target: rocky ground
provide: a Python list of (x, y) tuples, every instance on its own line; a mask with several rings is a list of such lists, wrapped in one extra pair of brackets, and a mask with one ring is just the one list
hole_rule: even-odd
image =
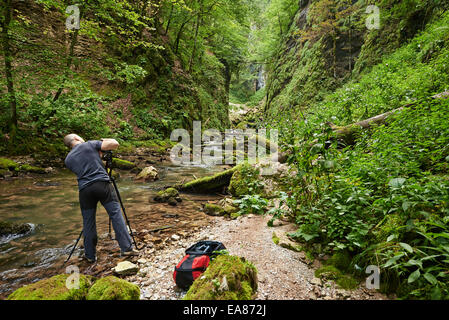
[(273, 241), (273, 231), (280, 235), (293, 229), (293, 225), (285, 224), (272, 228), (267, 227), (268, 217), (250, 215), (241, 217), (235, 220), (226, 220), (222, 218), (214, 218), (209, 225), (192, 234), (186, 236), (174, 234), (162, 249), (148, 248), (143, 251), (138, 261), (140, 268), (139, 274), (127, 278), (127, 280), (137, 284), (141, 289), (141, 299), (148, 300), (173, 300), (182, 299), (186, 292), (177, 288), (172, 277), (174, 267), (183, 258), (185, 249), (200, 240), (214, 240), (222, 242), (226, 247), (230, 254), (244, 257), (255, 265), (258, 271), (259, 287), (256, 300), (380, 300), (388, 298), (374, 291), (361, 287), (352, 291), (338, 289), (333, 282), (322, 283), (320, 279), (314, 277), (314, 271), (318, 267), (317, 262), (313, 263), (308, 262), (303, 253), (290, 250), (277, 245)]

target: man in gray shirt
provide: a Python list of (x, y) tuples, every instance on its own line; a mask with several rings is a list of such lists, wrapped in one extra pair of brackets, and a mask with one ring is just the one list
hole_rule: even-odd
[(113, 228), (123, 256), (137, 255), (137, 253), (132, 247), (132, 241), (127, 229), (121, 210), (117, 195), (111, 183), (109, 176), (104, 167), (101, 158), (101, 152), (116, 150), (120, 145), (115, 139), (104, 139), (101, 141), (91, 141), (85, 142), (82, 138), (75, 134), (70, 134), (64, 138), (65, 145), (72, 149), (65, 160), (66, 167), (76, 174), (78, 180), (79, 196), (80, 203), (83, 220), (83, 227), (85, 258), (92, 263), (96, 261), (96, 246), (98, 240), (96, 226), (96, 209), (99, 201), (106, 210), (111, 220)]

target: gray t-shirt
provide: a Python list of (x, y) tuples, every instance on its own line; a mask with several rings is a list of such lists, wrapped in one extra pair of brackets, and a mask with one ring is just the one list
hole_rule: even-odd
[(100, 141), (88, 141), (74, 147), (65, 159), (65, 166), (77, 175), (79, 190), (80, 191), (92, 183), (98, 181), (110, 181), (110, 179), (100, 157), (99, 152), (101, 150), (102, 142)]

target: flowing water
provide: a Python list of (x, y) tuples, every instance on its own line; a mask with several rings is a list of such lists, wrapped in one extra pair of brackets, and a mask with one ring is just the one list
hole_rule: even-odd
[[(0, 220), (6, 221), (31, 224), (33, 228), (29, 234), (19, 237), (0, 238), (0, 294), (11, 291), (11, 287), (16, 287), (19, 283), (38, 280), (40, 274), (66, 258), (79, 234), (82, 228), (82, 221), (79, 205), (76, 177), (65, 169), (55, 174), (38, 177), (26, 177), (5, 181), (0, 181)], [(140, 228), (144, 225), (150, 228), (165, 223), (173, 222), (174, 218), (178, 218), (174, 224), (181, 228), (193, 220), (201, 220), (205, 215), (198, 212), (198, 202), (192, 201), (183, 201), (182, 207), (169, 208), (165, 205), (153, 204), (149, 201), (158, 191), (181, 181), (187, 181), (215, 173), (224, 169), (217, 166), (212, 167), (198, 166), (174, 166), (168, 164), (158, 168), (160, 180), (149, 183), (141, 183), (133, 181), (134, 175), (125, 173), (117, 182), (132, 228)], [(99, 204), (97, 212), (97, 227), (99, 235), (108, 231), (108, 217), (106, 211)], [(217, 200), (218, 196), (201, 196), (205, 200)], [(173, 220), (167, 222), (162, 217)], [(27, 278), (27, 274), (34, 275)]]

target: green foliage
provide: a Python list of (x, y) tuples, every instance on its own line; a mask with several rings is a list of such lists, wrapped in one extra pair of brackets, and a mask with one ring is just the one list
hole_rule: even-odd
[[(430, 97), (447, 89), (449, 58), (449, 48), (444, 40), (448, 38), (449, 15), (445, 13), (406, 45), (389, 56), (359, 79), (328, 95), (322, 102), (301, 113), (298, 121), (285, 120), (282, 129), (284, 146), (290, 150), (289, 162), (296, 167), (297, 176), (291, 177), (288, 204), (295, 214), (298, 230), (290, 235), (305, 243), (311, 248), (324, 245), (324, 252), (349, 251), (355, 264), (363, 270), (369, 265), (380, 265), (384, 280), (383, 291), (395, 292), (402, 298), (444, 299), (448, 297), (447, 277), (448, 261), (448, 181), (449, 132), (447, 124), (449, 100), (444, 98), (436, 99)], [(335, 135), (325, 122), (329, 121), (341, 126), (350, 124), (409, 104), (390, 118), (386, 124), (375, 126), (368, 130), (358, 130), (355, 145), (344, 149), (336, 143)]]
[(251, 214), (255, 214), (260, 215), (265, 214), (267, 208), (268, 202), (267, 200), (263, 198), (259, 195), (247, 195), (233, 202), (238, 205), (240, 210), (239, 210), (238, 214), (240, 215)]

